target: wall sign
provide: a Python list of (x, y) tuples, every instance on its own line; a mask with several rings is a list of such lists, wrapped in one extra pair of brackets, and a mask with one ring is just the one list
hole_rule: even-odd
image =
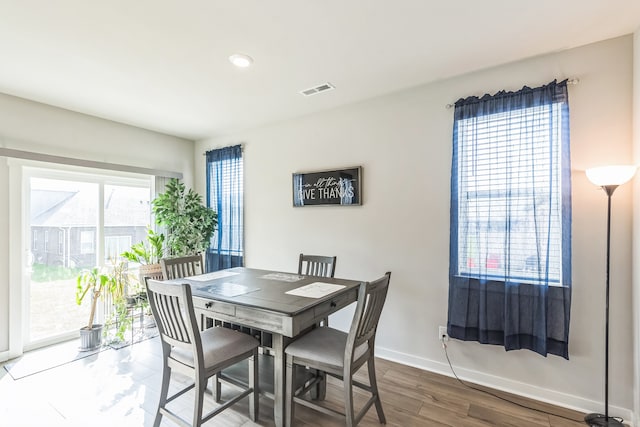
[(293, 173), (293, 205), (297, 207), (301, 206), (324, 205), (361, 205), (361, 167), (355, 167), (346, 169), (300, 173)]

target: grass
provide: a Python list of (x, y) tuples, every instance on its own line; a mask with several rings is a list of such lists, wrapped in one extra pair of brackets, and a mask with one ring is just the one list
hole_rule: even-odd
[(35, 282), (44, 282), (58, 280), (76, 279), (81, 270), (80, 268), (70, 268), (59, 266), (55, 266), (43, 264), (33, 264), (32, 269), (31, 280)]

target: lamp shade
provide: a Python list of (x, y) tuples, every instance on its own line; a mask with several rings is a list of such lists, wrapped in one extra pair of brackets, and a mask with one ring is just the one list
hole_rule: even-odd
[(594, 184), (600, 186), (617, 186), (625, 183), (632, 179), (636, 172), (637, 166), (633, 165), (614, 165), (610, 166), (606, 166), (591, 168), (586, 170), (586, 174), (589, 180)]

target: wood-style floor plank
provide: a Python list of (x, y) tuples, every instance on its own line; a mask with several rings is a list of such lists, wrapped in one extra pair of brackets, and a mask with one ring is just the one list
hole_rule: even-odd
[[(67, 427), (82, 425), (88, 416), (104, 425), (147, 427), (152, 425), (159, 392), (161, 366), (159, 340), (153, 339), (123, 349), (104, 351), (96, 355), (18, 380), (14, 379), (0, 368), (0, 425), (7, 419), (15, 426), (38, 426), (45, 425)], [(485, 389), (475, 384), (461, 384), (456, 379), (377, 358), (376, 365), (378, 384), (388, 427), (427, 427), (431, 426), (470, 427), (502, 426), (533, 427), (571, 427), (584, 426), (582, 413), (494, 390), (486, 390), (503, 398), (499, 398), (471, 388)], [(257, 424), (249, 420), (246, 399), (213, 419), (206, 426), (274, 427), (272, 401), (263, 398), (260, 402), (260, 418)], [(340, 421), (297, 404), (294, 427), (337, 427), (342, 425)], [(330, 407), (341, 410), (344, 402), (342, 383), (330, 377), (328, 382), (326, 404)], [(359, 425), (365, 427), (380, 426), (375, 408), (371, 407)], [(181, 414), (190, 418), (192, 395), (188, 393), (183, 401), (175, 403)], [(359, 390), (354, 398), (356, 410), (367, 400), (367, 395)], [(367, 382), (366, 365), (356, 375), (360, 381)], [(553, 415), (509, 403), (504, 398), (522, 405), (557, 414)], [(207, 409), (216, 405), (208, 395), (204, 400)], [(25, 410), (32, 407), (35, 400), (44, 411)], [(173, 426), (171, 422), (164, 420), (161, 426)], [(228, 395), (230, 390), (223, 390), (223, 396)]]

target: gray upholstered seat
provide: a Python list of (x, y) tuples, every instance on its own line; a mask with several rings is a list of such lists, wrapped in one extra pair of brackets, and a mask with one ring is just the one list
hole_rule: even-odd
[[(146, 285), (149, 302), (160, 332), (163, 360), (162, 382), (158, 407), (153, 427), (159, 427), (163, 415), (180, 425), (197, 427), (244, 397), (249, 396), (249, 416), (254, 422), (258, 416), (258, 392), (257, 388), (258, 368), (258, 341), (249, 335), (223, 328), (213, 328), (200, 332), (196, 321), (190, 285), (186, 284), (173, 284), (147, 279)], [(215, 376), (223, 369), (242, 361), (248, 359), (248, 387), (240, 387), (241, 391), (237, 395), (203, 416), (203, 399), (208, 379)], [(166, 405), (195, 387), (195, 398), (192, 422), (188, 422)], [(171, 375), (174, 370), (192, 378), (194, 383), (168, 396)]]
[(162, 258), (160, 262), (162, 269), (164, 280), (169, 280), (203, 274), (204, 270), (202, 255), (191, 255), (187, 256), (170, 258)]
[[(285, 350), (286, 358), (286, 368), (285, 425), (289, 427), (293, 424), (295, 403), (301, 404), (324, 413), (341, 417), (348, 427), (355, 426), (374, 403), (380, 423), (386, 423), (377, 386), (375, 367), (375, 337), (378, 323), (386, 297), (391, 273), (387, 272), (383, 277), (375, 281), (361, 284), (358, 295), (358, 300), (349, 333), (326, 327), (317, 328), (291, 343)], [(341, 413), (322, 405), (319, 400), (313, 401), (304, 398), (307, 392), (313, 391), (317, 383), (321, 381), (324, 373), (344, 380), (345, 413)], [(321, 373), (315, 380), (294, 391), (296, 365), (303, 366)], [(354, 385), (370, 393), (370, 397), (356, 415), (354, 411), (353, 394)], [(354, 380), (353, 376), (366, 362), (369, 379), (369, 385)]]
[[(338, 367), (344, 367), (344, 355), (347, 342), (348, 334), (342, 331), (336, 329), (325, 327), (314, 329), (311, 333), (306, 334), (297, 340), (287, 349), (287, 353), (298, 358), (313, 359), (320, 363), (327, 364)], [(356, 348), (354, 354), (355, 359), (362, 357), (366, 352), (368, 347), (365, 343)]]
[[(234, 330), (224, 328), (214, 327), (201, 332), (202, 347), (204, 359), (204, 366), (213, 369), (220, 363), (225, 363), (228, 359), (233, 357), (239, 353), (245, 353), (251, 351), (254, 347), (257, 340), (239, 332)], [(188, 351), (182, 348), (174, 347), (171, 353), (172, 358), (190, 367), (195, 368), (195, 363), (192, 351)]]

